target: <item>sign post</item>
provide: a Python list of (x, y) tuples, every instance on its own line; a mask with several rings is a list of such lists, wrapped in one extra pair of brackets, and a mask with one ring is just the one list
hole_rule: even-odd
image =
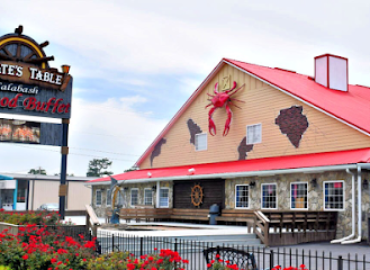
[(60, 182), (59, 205), (60, 215), (63, 220), (65, 217), (65, 200), (67, 193), (66, 183), (67, 163), (67, 156), (69, 152), (68, 141), (68, 132), (70, 120), (68, 119), (63, 119), (62, 122), (63, 135), (62, 140), (62, 147), (61, 174)]

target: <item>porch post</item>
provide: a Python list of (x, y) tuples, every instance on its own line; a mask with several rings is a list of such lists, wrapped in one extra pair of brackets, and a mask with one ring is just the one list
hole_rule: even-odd
[(157, 190), (156, 195), (156, 208), (159, 208), (160, 206), (160, 181), (157, 181), (156, 186), (156, 192)]

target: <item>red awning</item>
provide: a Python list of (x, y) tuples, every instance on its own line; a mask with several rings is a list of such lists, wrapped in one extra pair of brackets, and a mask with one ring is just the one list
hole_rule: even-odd
[[(201, 164), (161, 168), (137, 170), (115, 175), (113, 177), (118, 180), (131, 180), (165, 178), (187, 176), (191, 175), (195, 177), (197, 176), (229, 173), (252, 172), (258, 172), (274, 170), (280, 170), (305, 168), (340, 165), (362, 163), (368, 163), (370, 159), (370, 148), (361, 149), (335, 152), (320, 153), (301, 155), (288, 156), (268, 158), (247, 160), (215, 163)], [(110, 180), (109, 176), (89, 181), (88, 183), (105, 182)], [(189, 172), (189, 169), (194, 169), (194, 172)]]

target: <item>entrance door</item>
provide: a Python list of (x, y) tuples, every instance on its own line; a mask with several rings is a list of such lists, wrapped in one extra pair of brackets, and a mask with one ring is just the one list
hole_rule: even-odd
[[(210, 180), (206, 180), (184, 181), (174, 181), (173, 192), (173, 208), (185, 208), (190, 209), (192, 208), (209, 209), (212, 204), (218, 204), (222, 210), (225, 205), (225, 180), (221, 179), (214, 179)], [(199, 207), (194, 206), (191, 199), (192, 188), (198, 184), (202, 189), (203, 195), (202, 202)]]

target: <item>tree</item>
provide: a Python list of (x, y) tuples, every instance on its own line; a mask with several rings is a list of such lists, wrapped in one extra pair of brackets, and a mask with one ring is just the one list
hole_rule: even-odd
[(29, 174), (33, 174), (37, 175), (35, 174), (43, 175), (47, 175), (46, 170), (41, 168), (40, 166), (39, 168), (35, 169), (29, 169), (31, 170), (27, 173)]
[(110, 171), (106, 171), (107, 168), (112, 165), (112, 161), (108, 161), (110, 160), (108, 158), (104, 158), (102, 159), (94, 159), (89, 162), (88, 172), (87, 172), (86, 176), (91, 177), (100, 177), (105, 174), (107, 174), (109, 175), (114, 173)]
[(130, 168), (123, 171), (126, 172), (138, 170), (138, 166), (137, 168), (135, 165)]

